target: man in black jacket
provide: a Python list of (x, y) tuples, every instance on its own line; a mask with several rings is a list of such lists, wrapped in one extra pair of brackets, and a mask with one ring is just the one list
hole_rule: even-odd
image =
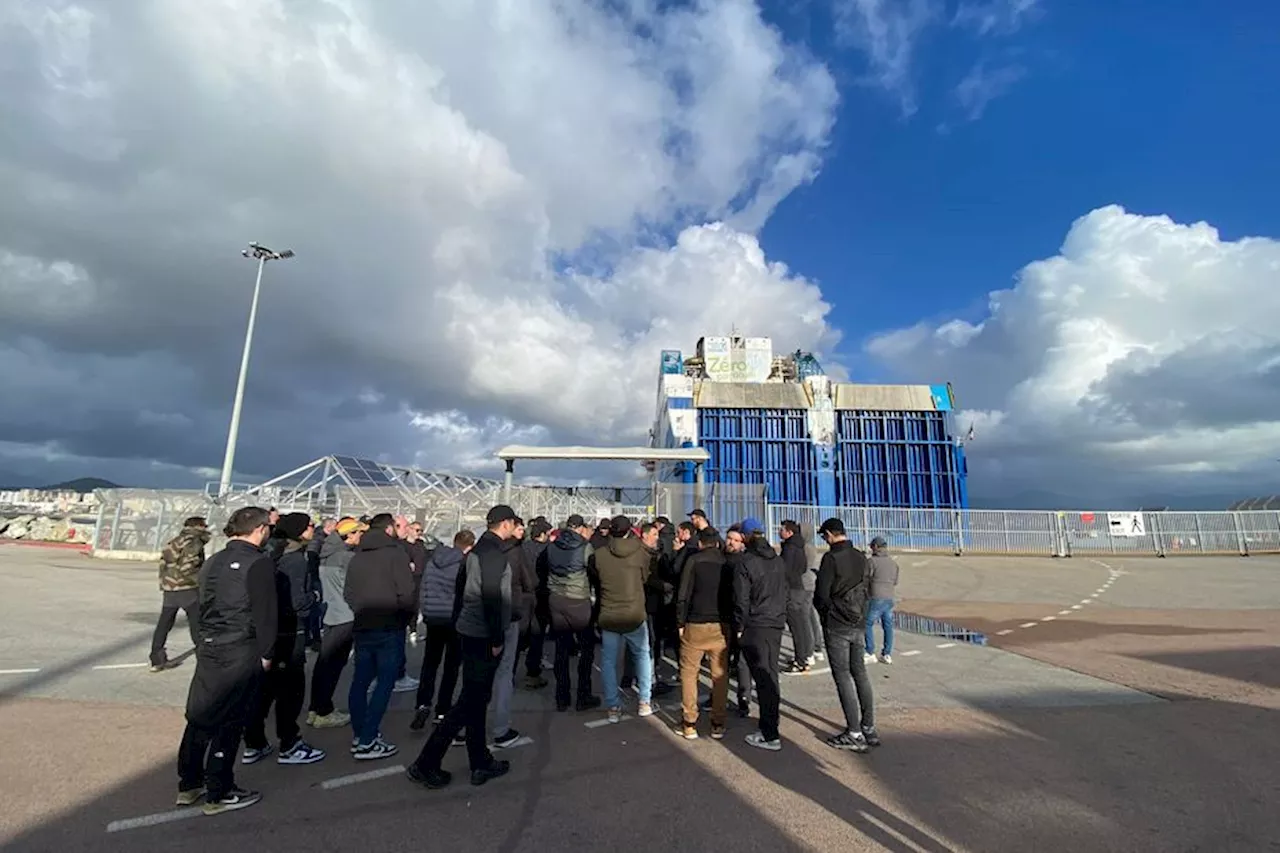
[(790, 674), (801, 674), (810, 671), (815, 650), (810, 611), (813, 605), (813, 593), (805, 588), (805, 578), (808, 573), (805, 545), (798, 522), (787, 520), (780, 525), (781, 557), (785, 566), (789, 592), (787, 622), (792, 638), (795, 656), (783, 672)]
[(440, 766), (454, 738), (465, 728), (472, 786), (482, 785), (507, 773), (511, 767), (508, 761), (495, 760), (486, 745), (486, 713), (511, 620), (512, 588), (507, 540), (511, 538), (518, 517), (508, 505), (497, 505), (486, 514), (487, 529), (466, 557), (461, 603), (456, 622), (462, 653), (462, 691), (458, 701), (434, 730), (407, 773), (409, 780), (431, 790), (448, 786), (453, 776)]
[(537, 690), (546, 687), (549, 681), (541, 675), (547, 625), (542, 621), (545, 614), (545, 602), (540, 600), (542, 589), (537, 572), (541, 557), (548, 545), (552, 525), (540, 516), (530, 522), (522, 547), (525, 565), (533, 572), (534, 598), (529, 603), (528, 630), (522, 634), (522, 646), (527, 648), (525, 663), (525, 689)]
[[(380, 728), (404, 654), (405, 624), (416, 608), (413, 576), (408, 552), (396, 537), (394, 516), (384, 513), (373, 516), (349, 565), (344, 590), (344, 597), (353, 611), (354, 671), (348, 699), (355, 739), (353, 754), (357, 760), (376, 760), (394, 755), (399, 749), (381, 738)], [(375, 685), (370, 697), (370, 685)]]
[(881, 743), (875, 729), (873, 694), (864, 659), (866, 610), (869, 599), (869, 576), (867, 556), (848, 541), (843, 523), (837, 518), (830, 518), (823, 523), (819, 531), (829, 547), (820, 564), (814, 599), (823, 624), (829, 661), (846, 722), (846, 729), (827, 740), (828, 744), (839, 749), (862, 752)]
[(788, 600), (786, 572), (781, 559), (765, 537), (763, 527), (757, 519), (749, 518), (742, 522), (740, 530), (746, 544), (738, 567), (735, 583), (734, 627), (758, 694), (760, 709), (759, 730), (746, 736), (749, 745), (772, 751), (781, 750), (779, 730), (780, 708), (779, 660), (782, 631), (785, 626)]
[(682, 691), (682, 723), (677, 732), (686, 739), (697, 739), (698, 703), (698, 677), (703, 658), (707, 656), (712, 680), (711, 707), (711, 737), (721, 740), (725, 734), (728, 685), (728, 639), (733, 619), (734, 599), (734, 573), (727, 563), (715, 531), (705, 531), (698, 536), (698, 550), (694, 553), (692, 544), (684, 545), (692, 552), (686, 561), (677, 596), (676, 617), (680, 641), (680, 675)]
[(267, 512), (257, 506), (236, 509), (223, 530), (228, 539), (226, 547), (207, 561), (200, 572), (198, 588), (199, 628), (195, 669), (186, 705), (187, 722), (178, 755), (179, 785), (178, 806), (193, 805), (205, 796), (204, 814), (213, 815), (249, 807), (261, 800), (261, 794), (240, 788), (234, 780), (234, 764), (243, 728), (256, 697), (262, 674), (271, 668), (275, 653), (278, 617), (273, 563), (261, 550), (270, 532)]
[(242, 762), (247, 765), (256, 763), (271, 754), (272, 748), (265, 733), (265, 721), (273, 705), (279, 749), (277, 763), (284, 765), (302, 765), (315, 763), (325, 759), (325, 752), (311, 746), (301, 739), (298, 719), (305, 701), (306, 628), (310, 613), (316, 602), (308, 545), (314, 533), (314, 526), (307, 514), (298, 512), (286, 514), (279, 519), (274, 532), (276, 539), (283, 543), (280, 554), (275, 559), (278, 617), (274, 660), (262, 683), (256, 712), (247, 723)]

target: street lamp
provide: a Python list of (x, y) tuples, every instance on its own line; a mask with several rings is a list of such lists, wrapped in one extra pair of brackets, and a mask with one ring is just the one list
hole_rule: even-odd
[(257, 260), (258, 266), (243, 350), (220, 481), (219, 496), (225, 496), (230, 490), (237, 441), (248, 367), (264, 268), (267, 261), (287, 259), (295, 256), (293, 250), (274, 251), (255, 242), (250, 242), (248, 248), (242, 250), (242, 255), (246, 258)]

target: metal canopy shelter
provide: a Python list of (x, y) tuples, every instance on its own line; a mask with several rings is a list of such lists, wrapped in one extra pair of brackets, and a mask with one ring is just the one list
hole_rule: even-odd
[(509, 503), (511, 494), (515, 460), (607, 461), (666, 462), (692, 462), (695, 466), (695, 482), (699, 492), (704, 482), (704, 464), (710, 459), (709, 454), (704, 448), (598, 447), (574, 446), (546, 447), (511, 445), (500, 449), (496, 455), (505, 462), (505, 475), (503, 489), (503, 501)]

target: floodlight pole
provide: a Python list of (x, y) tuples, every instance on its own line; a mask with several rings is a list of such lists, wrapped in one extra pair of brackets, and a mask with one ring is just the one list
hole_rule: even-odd
[(510, 504), (515, 459), (507, 459), (505, 462), (505, 471), (502, 495), (502, 502), (508, 505)]
[(241, 253), (244, 257), (258, 260), (258, 265), (236, 390), (219, 485), (219, 497), (225, 496), (230, 490), (248, 368), (264, 269), (267, 261), (291, 258), (295, 253), (291, 250), (276, 252), (253, 242)]

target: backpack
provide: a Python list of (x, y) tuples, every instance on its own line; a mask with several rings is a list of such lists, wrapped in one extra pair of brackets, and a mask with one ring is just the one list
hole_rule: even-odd
[(865, 628), (867, 614), (870, 597), (870, 585), (871, 579), (868, 571), (860, 582), (844, 591), (839, 597), (844, 616), (851, 627), (858, 629)]

